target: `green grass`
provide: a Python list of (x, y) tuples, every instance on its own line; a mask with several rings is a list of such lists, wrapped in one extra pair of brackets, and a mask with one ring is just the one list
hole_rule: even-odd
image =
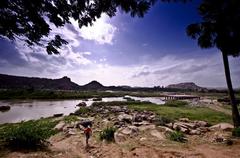
[(89, 113), (92, 112), (93, 109), (88, 107), (81, 107), (75, 111), (74, 114), (79, 115), (84, 115)]
[(187, 141), (186, 140), (186, 139), (184, 135), (181, 131), (174, 131), (168, 134), (170, 135), (166, 136), (169, 137), (167, 138), (173, 141), (182, 142), (182, 143)]
[(100, 140), (105, 140), (109, 142), (115, 141), (114, 140), (114, 134), (116, 130), (114, 127), (108, 127), (104, 129), (100, 132), (99, 136)]
[(34, 120), (19, 123), (11, 124), (6, 124), (0, 127), (0, 139), (3, 145), (10, 147), (12, 149), (37, 149), (38, 147), (42, 147), (46, 145), (46, 140), (52, 135), (56, 134), (58, 132), (53, 129), (58, 122), (56, 121), (52, 121), (49, 119), (39, 119), (41, 120), (37, 120), (33, 121)]
[(216, 111), (208, 108), (198, 107), (190, 107), (185, 105), (183, 106), (178, 106), (174, 107), (173, 105), (169, 106), (167, 105), (169, 104), (164, 105), (148, 104), (130, 104), (127, 106), (131, 109), (133, 109), (141, 111), (145, 110), (154, 112), (160, 116), (165, 117), (171, 119), (177, 119), (181, 118), (186, 117), (192, 120), (201, 120), (209, 122), (210, 124), (214, 124), (222, 122), (227, 122), (231, 123), (232, 121), (231, 116), (225, 114), (221, 112)]
[(67, 115), (69, 116), (65, 116), (63, 119), (65, 123), (69, 123), (74, 122), (79, 120), (77, 116), (73, 115)]
[(236, 128), (234, 128), (232, 132), (232, 135), (236, 137), (240, 137), (240, 127)]

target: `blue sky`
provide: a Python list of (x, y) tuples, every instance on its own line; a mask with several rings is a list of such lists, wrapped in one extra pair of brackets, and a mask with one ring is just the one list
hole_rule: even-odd
[[(119, 11), (115, 17), (111, 18), (104, 15), (94, 23), (93, 27), (78, 28), (76, 22), (72, 20), (73, 25), (67, 25), (62, 28), (51, 27), (53, 31), (50, 35), (60, 34), (69, 41), (69, 44), (60, 50), (61, 54), (48, 56), (43, 48), (37, 47), (28, 48), (22, 41), (9, 42), (7, 39), (0, 39), (0, 73), (15, 75), (55, 78), (59, 78), (63, 76), (68, 76), (75, 82), (79, 84), (85, 84), (93, 80), (97, 80), (105, 85), (155, 86), (161, 85), (165, 86), (172, 83), (189, 82), (194, 82), (200, 86), (213, 87), (226, 87), (224, 72), (221, 55), (217, 49), (201, 50), (195, 41), (186, 36), (185, 28), (189, 24), (201, 20), (198, 16), (196, 8), (198, 2), (195, 1), (187, 4), (173, 3), (158, 3), (148, 11), (144, 18), (132, 18), (128, 15), (124, 14)], [(233, 83), (235, 87), (240, 87), (240, 69), (236, 68), (240, 66), (239, 58), (230, 58), (230, 63)]]

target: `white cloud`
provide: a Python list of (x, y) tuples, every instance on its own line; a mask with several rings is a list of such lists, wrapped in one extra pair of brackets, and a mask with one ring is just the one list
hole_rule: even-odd
[(113, 41), (114, 35), (117, 29), (114, 25), (110, 24), (109, 19), (110, 19), (107, 15), (103, 14), (101, 18), (96, 20), (93, 24), (92, 26), (88, 26), (88, 27), (85, 26), (80, 29), (79, 29), (77, 21), (75, 21), (72, 19), (70, 20), (73, 25), (75, 29), (76, 30), (78, 31), (80, 36), (85, 39), (90, 40), (96, 41), (97, 43), (102, 44), (113, 44)]

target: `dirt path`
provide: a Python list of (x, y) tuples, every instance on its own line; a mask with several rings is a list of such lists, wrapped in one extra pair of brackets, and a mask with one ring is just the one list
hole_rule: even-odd
[(50, 140), (52, 144), (48, 151), (41, 151), (29, 153), (13, 152), (8, 154), (3, 157), (10, 158), (46, 158), (50, 157), (55, 158), (150, 158), (148, 157), (155, 158), (239, 158), (240, 156), (239, 147), (240, 149), (240, 142), (238, 139), (233, 146), (229, 146), (221, 144), (214, 144), (206, 142), (199, 143), (203, 140), (195, 140), (198, 142), (192, 142), (196, 138), (189, 139), (189, 142), (185, 144), (172, 142), (165, 140), (159, 140), (155, 138), (151, 137), (144, 141), (139, 141), (140, 136), (134, 138), (130, 138), (126, 142), (120, 143), (111, 143), (101, 142), (95, 137), (91, 138), (90, 142), (91, 146), (89, 148), (85, 148), (84, 139), (83, 135), (80, 133), (69, 137), (59, 134), (51, 138)]

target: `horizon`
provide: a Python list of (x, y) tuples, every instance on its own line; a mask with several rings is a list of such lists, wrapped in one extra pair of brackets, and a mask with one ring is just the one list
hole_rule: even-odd
[[(0, 75), (5, 75), (17, 77), (23, 77), (32, 78), (47, 79), (54, 80), (61, 79), (66, 77), (70, 79), (70, 81), (78, 85), (79, 86), (84, 86), (93, 82), (97, 82), (105, 87), (109, 87), (113, 86), (117, 87), (121, 87), (125, 86), (133, 88), (148, 88), (161, 87), (163, 86), (161, 85), (145, 86), (138, 86), (122, 85), (105, 85), (100, 82), (96, 80), (94, 80), (94, 79), (82, 84), (77, 83), (73, 81), (72, 80), (71, 78), (67, 76), (63, 76), (59, 78), (47, 78), (43, 77), (27, 76), (17, 76), (6, 74), (1, 74), (0, 72)], [(168, 85), (162, 87), (164, 88), (165, 88), (170, 85), (179, 84), (193, 83), (194, 84), (197, 86), (202, 87), (200, 88), (214, 89), (223, 90), (227, 90), (227, 87), (204, 87), (195, 83), (196, 82), (181, 82), (177, 83), (172, 83)], [(237, 88), (233, 88), (237, 90), (240, 89), (240, 87), (235, 87)]]
[[(224, 70), (221, 54), (217, 49), (202, 49), (197, 46), (197, 42), (187, 37), (185, 30), (188, 24), (194, 23), (200, 19), (197, 13), (196, 8), (199, 2), (196, 1), (185, 4), (178, 3), (174, 4), (159, 2), (151, 8), (144, 18), (132, 18), (128, 15), (118, 12), (116, 16), (112, 18), (104, 15), (94, 23), (92, 27), (88, 27), (78, 28), (76, 22), (72, 20), (73, 25), (66, 25), (61, 28), (56, 28), (51, 25), (54, 34), (60, 34), (70, 43), (60, 50), (60, 55), (48, 55), (43, 48), (35, 46), (31, 48), (24, 45), (22, 41), (18, 40), (11, 42), (5, 39), (0, 38), (0, 73), (18, 76), (49, 78), (60, 78), (63, 76), (68, 76), (74, 82), (81, 85), (95, 80), (106, 86), (115, 85), (123, 85), (143, 87), (164, 86), (172, 84), (187, 82), (193, 82), (202, 87), (227, 87), (225, 79)], [(239, 58), (229, 58), (233, 87), (238, 88), (240, 84), (240, 71), (236, 68), (240, 66)]]

